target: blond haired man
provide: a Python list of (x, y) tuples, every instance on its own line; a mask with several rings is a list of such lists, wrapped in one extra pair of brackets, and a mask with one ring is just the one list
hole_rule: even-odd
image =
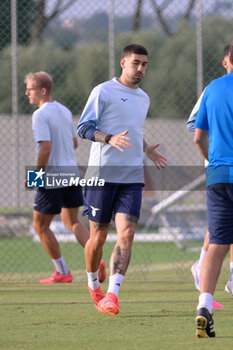
[[(71, 173), (78, 175), (78, 169), (75, 157), (74, 151), (78, 146), (78, 144), (71, 113), (68, 108), (58, 102), (53, 100), (51, 96), (51, 92), (53, 84), (52, 77), (46, 72), (28, 73), (25, 78), (26, 88), (26, 95), (29, 99), (29, 103), (40, 107), (33, 113), (32, 120), (32, 125), (33, 133), (37, 146), (37, 158), (36, 169), (44, 169), (46, 173), (49, 170)], [(50, 228), (50, 224), (56, 214), (61, 214), (61, 218), (65, 226), (74, 233), (77, 240), (84, 247), (89, 237), (89, 233), (86, 227), (79, 221), (78, 217), (79, 207), (83, 205), (83, 197), (80, 185), (76, 186), (45, 188), (38, 188), (35, 197), (33, 215), (33, 226), (42, 243), (43, 247), (51, 258), (55, 266), (55, 273), (48, 278), (40, 281), (40, 283), (68, 283), (72, 282), (72, 276), (61, 253), (59, 244), (54, 234)], [(100, 272), (101, 280), (104, 281), (106, 274), (103, 260), (100, 266)]]

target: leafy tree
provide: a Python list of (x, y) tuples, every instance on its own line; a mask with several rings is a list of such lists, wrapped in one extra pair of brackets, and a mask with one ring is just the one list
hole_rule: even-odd
[[(35, 5), (34, 18), (31, 29), (29, 43), (31, 43), (39, 39), (43, 33), (45, 29), (51, 21), (58, 17), (72, 5), (76, 0), (68, 0), (64, 1), (60, 0), (54, 0), (53, 3), (48, 6), (49, 1), (47, 0), (34, 0)], [(45, 11), (49, 7), (49, 10), (50, 8), (49, 14)]]
[[(186, 23), (180, 23), (176, 36), (166, 37), (160, 35), (153, 30), (146, 30), (133, 33), (132, 32), (122, 33), (116, 36), (116, 76), (120, 75), (121, 69), (119, 64), (122, 47), (131, 42), (137, 42), (147, 47), (149, 51), (149, 61), (147, 74), (140, 85), (149, 95), (151, 100), (151, 105), (148, 116), (155, 118), (187, 118), (197, 98), (196, 48), (195, 43), (196, 39), (195, 26), (187, 27)], [(52, 74), (54, 81), (53, 98), (67, 105), (74, 114), (80, 114), (93, 87), (102, 82), (109, 79), (108, 58), (108, 44), (97, 41), (82, 43), (78, 42), (74, 48), (68, 51), (56, 46), (51, 42), (35, 43), (27, 47), (21, 45), (18, 51), (19, 63), (18, 67), (19, 81), (19, 113), (31, 113), (34, 108), (29, 104), (25, 94), (24, 76), (31, 71), (45, 70)], [(233, 22), (226, 18), (214, 17), (203, 22), (203, 47), (204, 87), (213, 79), (226, 73), (221, 65), (223, 46), (232, 40)], [(0, 113), (11, 113), (11, 55), (10, 46), (1, 51), (1, 80), (3, 85), (0, 91)]]
[[(17, 28), (18, 44), (25, 44), (28, 42), (30, 35), (30, 28), (33, 14), (34, 4), (33, 0), (22, 0), (17, 2)], [(1, 0), (0, 3), (0, 50), (7, 46), (11, 41), (11, 0)]]
[[(169, 36), (175, 35), (174, 34), (174, 33), (169, 22), (170, 22), (164, 15), (165, 10), (173, 3), (174, 3), (174, 9), (175, 7), (175, 1), (177, 0), (164, 0), (158, 4), (158, 1), (154, 0), (150, 0), (151, 5), (154, 12), (155, 18), (157, 19), (161, 29), (163, 33)], [(137, 31), (140, 29), (142, 21), (141, 22), (143, 0), (137, 0), (136, 4), (136, 8), (134, 16), (133, 31)], [(195, 4), (195, 0), (189, 0), (188, 4), (185, 10), (183, 15), (183, 19), (184, 19), (188, 22), (191, 16), (191, 12)]]
[[(186, 24), (181, 24), (177, 32), (176, 36), (167, 38), (157, 49), (157, 53), (149, 59), (149, 73), (145, 80), (144, 87), (149, 93), (151, 100), (150, 116), (160, 118), (187, 118), (189, 115), (197, 99), (197, 82), (195, 40), (195, 28), (187, 28)], [(213, 18), (203, 22), (203, 31), (204, 35), (203, 42), (203, 57), (204, 87), (213, 79), (225, 74), (225, 69), (221, 66), (223, 48), (232, 38), (233, 25), (232, 21), (221, 18)]]
[(54, 82), (54, 86), (52, 94), (53, 98), (64, 104), (71, 109), (74, 114), (80, 114), (93, 87), (103, 81), (108, 79), (108, 49), (106, 44), (97, 43), (86, 46), (79, 46), (71, 51), (65, 51), (58, 47), (56, 47), (49, 41), (42, 45), (34, 44), (26, 48), (19, 49), (19, 104), (21, 113), (31, 113), (35, 107), (30, 106), (25, 95), (25, 89), (24, 78), (27, 73), (43, 70), (47, 71), (52, 75)]
[(60, 20), (56, 20), (58, 21), (55, 21), (44, 30), (41, 41), (47, 41), (49, 40), (53, 42), (55, 46), (61, 47), (65, 50), (71, 50), (76, 44), (78, 40), (81, 40), (79, 32), (77, 26), (75, 25), (71, 28), (67, 28), (62, 25)]
[[(47, 27), (53, 20), (57, 18), (75, 2), (75, 0), (70, 0), (65, 1), (57, 0), (53, 2), (53, 7), (51, 4), (49, 14), (47, 14), (46, 10), (48, 7), (48, 0), (19, 0), (21, 1), (16, 1), (17, 5), (17, 32), (18, 44), (23, 45), (27, 45), (32, 43), (36, 40), (40, 39), (44, 31)], [(11, 43), (11, 0), (0, 0), (0, 50)]]
[(79, 46), (74, 50), (75, 61), (72, 67), (67, 74), (66, 79), (64, 83), (63, 88), (58, 89), (56, 93), (56, 97), (65, 104), (71, 108), (74, 114), (80, 114), (82, 111), (89, 95), (94, 86), (98, 85), (104, 81), (109, 79), (108, 74), (109, 69), (108, 66), (108, 47), (106, 43), (95, 42), (95, 43), (89, 45)]

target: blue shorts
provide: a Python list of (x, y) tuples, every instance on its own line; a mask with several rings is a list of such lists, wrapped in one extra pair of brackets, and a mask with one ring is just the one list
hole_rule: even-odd
[(92, 187), (89, 186), (85, 188), (84, 199), (84, 208), (83, 215), (88, 215), (89, 220), (100, 223), (108, 223), (111, 221), (112, 215), (118, 212), (127, 214), (132, 215), (139, 218), (140, 214), (142, 194), (142, 188), (143, 184), (118, 184), (106, 183), (103, 187), (92, 186)]
[(233, 183), (217, 183), (207, 187), (207, 205), (208, 223), (210, 243), (213, 244), (233, 244)]
[(55, 215), (60, 213), (62, 208), (74, 208), (79, 207), (83, 205), (83, 197), (82, 190), (81, 186), (72, 186), (70, 187), (66, 187), (54, 189), (50, 189), (38, 188), (35, 196), (34, 205), (34, 210), (46, 214), (53, 214)]

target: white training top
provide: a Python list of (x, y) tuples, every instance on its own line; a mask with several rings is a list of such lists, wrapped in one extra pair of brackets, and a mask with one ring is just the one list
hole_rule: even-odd
[(67, 166), (77, 168), (77, 163), (75, 158), (73, 137), (75, 139), (76, 134), (72, 118), (72, 114), (68, 108), (57, 102), (53, 101), (44, 103), (41, 107), (34, 112), (32, 118), (32, 125), (33, 133), (35, 140), (37, 144), (37, 150), (39, 151), (40, 144), (38, 143), (41, 141), (50, 141), (52, 145), (50, 156), (48, 162), (47, 167), (52, 167)]
[(89, 172), (87, 177), (96, 176), (105, 179), (106, 182), (121, 183), (144, 183), (143, 164), (143, 133), (144, 123), (150, 103), (149, 97), (141, 88), (133, 89), (125, 86), (118, 81), (116, 77), (111, 80), (103, 83), (94, 88), (90, 95), (83, 112), (80, 120), (79, 125), (88, 121), (94, 121), (98, 130), (110, 134), (116, 135), (128, 129), (129, 131), (126, 136), (130, 137), (130, 141), (131, 145), (128, 149), (124, 148), (124, 153), (108, 144), (97, 142), (92, 142), (89, 161)]
[[(196, 103), (191, 112), (187, 122), (187, 129), (192, 132), (195, 133), (195, 124), (197, 117), (200, 106), (204, 93), (205, 90), (204, 90), (198, 99)], [(204, 163), (205, 169), (208, 165), (208, 162), (205, 158)]]
[(190, 131), (194, 133), (195, 131), (195, 124), (197, 116), (200, 106), (204, 92), (204, 90), (198, 99), (196, 103), (191, 112), (187, 122), (187, 129)]

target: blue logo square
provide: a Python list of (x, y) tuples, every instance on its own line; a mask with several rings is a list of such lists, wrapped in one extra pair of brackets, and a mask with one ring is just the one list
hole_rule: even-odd
[(30, 188), (40, 187), (44, 187), (44, 178), (45, 170), (44, 172), (42, 168), (39, 170), (27, 170), (27, 187)]

